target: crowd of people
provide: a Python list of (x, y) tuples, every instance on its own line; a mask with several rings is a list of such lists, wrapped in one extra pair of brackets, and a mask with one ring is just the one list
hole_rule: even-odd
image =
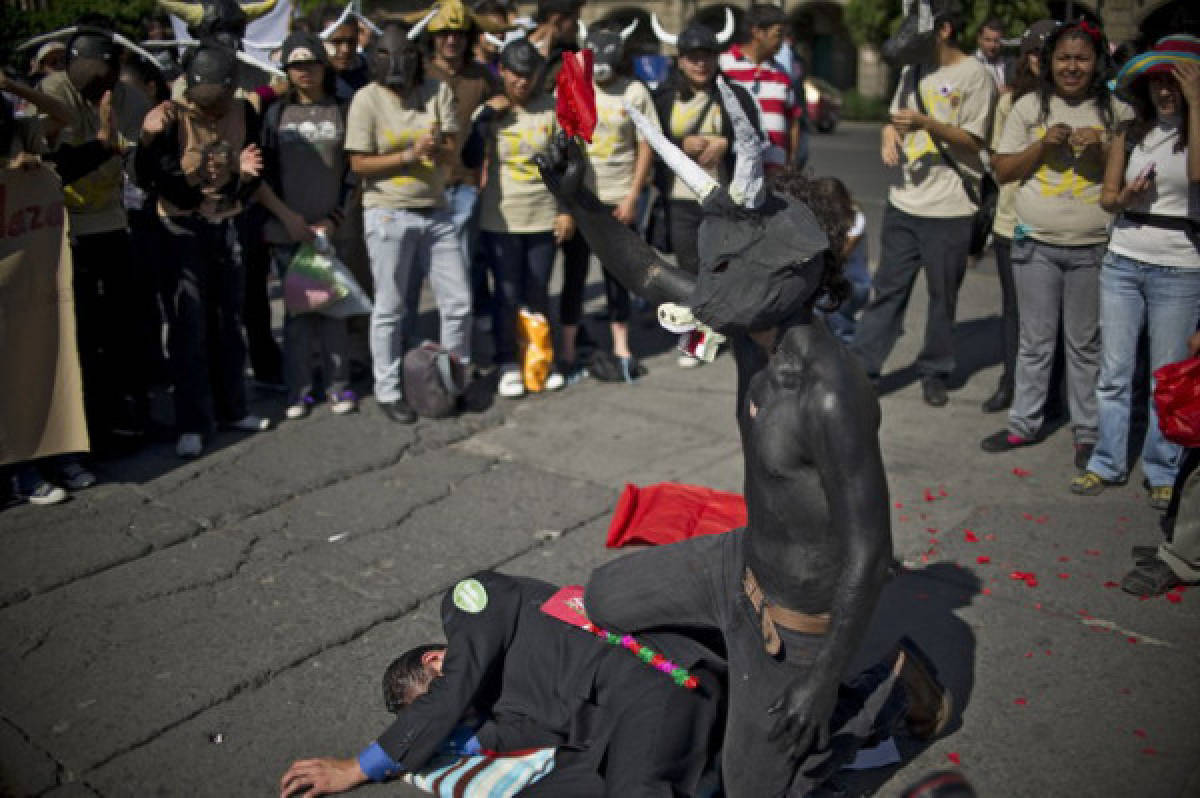
[[(245, 374), (287, 393), (285, 420), (303, 419), (323, 399), (334, 414), (352, 413), (355, 340), (368, 352), (375, 400), (389, 420), (413, 423), (402, 372), (426, 279), (437, 303), (440, 346), (473, 374), (484, 365), (472, 350), (473, 331), (492, 333), (498, 396), (562, 389), (589, 375), (633, 383), (646, 372), (629, 345), (628, 324), (634, 305), (627, 286), (603, 269), (609, 347), (584, 358), (583, 293), (593, 255), (571, 216), (543, 183), (535, 160), (551, 156), (556, 138), (555, 79), (566, 51), (593, 50), (597, 125), (587, 149), (587, 184), (611, 213), (696, 274), (702, 199), (657, 160), (635, 114), (719, 181), (734, 172), (734, 128), (717, 90), (722, 79), (762, 135), (768, 176), (780, 173), (804, 159), (804, 97), (794, 59), (782, 56), (787, 19), (774, 5), (751, 6), (736, 44), (731, 14), (719, 33), (693, 21), (674, 35), (653, 18), (654, 34), (679, 53), (670, 75), (652, 89), (635, 75), (626, 42), (638, 24), (582, 26), (579, 0), (540, 0), (534, 19), (519, 18), (509, 2), (443, 0), (425, 14), (363, 16), (333, 5), (295, 23), (267, 65), (238, 52), (248, 18), (189, 20), (194, 40), (179, 47), (153, 47), (171, 35), (165, 18), (146, 21), (144, 48), (131, 47), (102, 16), (85, 17), (73, 33), (36, 39), (26, 82), (3, 78), (7, 117), (26, 125), (8, 149), (74, 168), (63, 190), (69, 215), (81, 373), (93, 452), (127, 451), (146, 431), (150, 385), (172, 385), (177, 454), (198, 457), (218, 426), (256, 433), (271, 423), (249, 411)], [(1003, 375), (984, 412), (1008, 411), (1007, 427), (981, 441), (988, 453), (1034, 444), (1057, 417), (1068, 416), (1079, 472), (1069, 490), (1089, 497), (1128, 479), (1132, 399), (1154, 368), (1184, 358), (1200, 312), (1200, 258), (1197, 254), (1200, 41), (1172, 35), (1118, 69), (1102, 30), (1086, 20), (1034, 23), (1021, 39), (1016, 57), (1005, 56), (1002, 19), (983, 23), (973, 56), (961, 50), (964, 20), (954, 0), (934, 0), (934, 43), (920, 51), (899, 34), (884, 49), (900, 75), (880, 146), (882, 163), (899, 171), (887, 197), (876, 274), (868, 274), (864, 217), (843, 184), (832, 176), (815, 182), (835, 216), (848, 292), (825, 318), (876, 381), (898, 337), (916, 275), (923, 269), (929, 296), (924, 342), (916, 362), (926, 403), (943, 407), (956, 362), (952, 335), (959, 286), (990, 232), (1003, 296)], [(287, 312), (281, 350), (272, 336), (267, 287), (314, 251), (335, 254), (372, 297), (369, 318), (330, 312)], [(15, 494), (36, 503), (53, 503), (95, 482), (85, 455), (71, 454), (14, 468)], [(1150, 503), (1168, 508), (1183, 453), (1160, 434), (1152, 407), (1141, 458)], [(555, 323), (555, 360), (540, 380), (521, 367), (524, 323), (539, 316)], [(558, 302), (550, 296), (551, 271), (560, 253), (564, 269)], [(1139, 332), (1145, 327), (1148, 358), (1139, 371)], [(682, 352), (680, 367), (705, 362)]]

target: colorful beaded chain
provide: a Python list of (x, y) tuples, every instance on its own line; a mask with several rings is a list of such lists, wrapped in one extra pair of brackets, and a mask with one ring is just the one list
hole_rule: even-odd
[(598, 638), (611, 645), (621, 646), (630, 651), (643, 662), (670, 676), (676, 684), (689, 689), (695, 689), (698, 685), (697, 679), (689, 673), (687, 669), (678, 666), (658, 653), (638, 642), (630, 635), (618, 635), (607, 631), (588, 621), (581, 628), (593, 634)]

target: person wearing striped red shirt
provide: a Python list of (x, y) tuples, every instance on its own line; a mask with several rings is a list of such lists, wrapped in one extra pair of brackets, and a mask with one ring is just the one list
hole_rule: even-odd
[(756, 4), (749, 9), (746, 16), (750, 37), (748, 41), (734, 46), (720, 56), (720, 69), (728, 79), (746, 89), (754, 98), (760, 108), (760, 125), (772, 145), (766, 154), (765, 163), (768, 169), (785, 167), (791, 162), (793, 154), (797, 151), (802, 133), (801, 120), (804, 111), (794, 90), (790, 74), (775, 57), (783, 43), (787, 18), (783, 11), (774, 5)]

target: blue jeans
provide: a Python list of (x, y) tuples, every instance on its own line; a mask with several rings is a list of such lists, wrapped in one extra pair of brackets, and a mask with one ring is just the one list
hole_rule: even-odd
[[(1096, 390), (1099, 418), (1099, 437), (1087, 469), (1107, 480), (1125, 480), (1128, 475), (1127, 455), (1131, 406), (1131, 386), (1137, 354), (1139, 331), (1144, 323), (1148, 334), (1151, 372), (1166, 364), (1187, 358), (1187, 339), (1196, 329), (1200, 311), (1200, 270), (1157, 266), (1110, 252), (1106, 254), (1102, 263), (1100, 309), (1103, 344), (1099, 379)], [(1147, 431), (1142, 451), (1142, 465), (1145, 476), (1152, 486), (1171, 486), (1175, 482), (1182, 448), (1166, 440), (1160, 430), (1154, 404), (1150, 400)]]
[(441, 345), (465, 362), (470, 361), (470, 290), (453, 224), (447, 209), (398, 209), (366, 208), (364, 212), (364, 230), (375, 290), (374, 305), (370, 322), (370, 344), (375, 382), (374, 391), (379, 402), (392, 402), (402, 397), (402, 358), (415, 342), (411, 341), (423, 278), (428, 273), (439, 312)]
[(496, 289), (494, 313), (495, 363), (506, 367), (517, 363), (518, 350), (516, 336), (518, 308), (524, 307), (533, 312), (549, 316), (548, 286), (557, 248), (552, 233), (509, 233), (484, 231), (480, 238), (481, 251), (492, 271)]

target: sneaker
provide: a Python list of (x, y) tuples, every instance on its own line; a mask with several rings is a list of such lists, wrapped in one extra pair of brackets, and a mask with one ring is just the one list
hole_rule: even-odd
[(309, 405), (307, 400), (288, 406), (285, 411), (285, 418), (288, 420), (297, 420), (305, 418), (309, 412)]
[(1096, 496), (1103, 492), (1109, 483), (1096, 473), (1091, 471), (1086, 471), (1081, 475), (1073, 478), (1070, 484), (1070, 488), (1071, 492), (1077, 495), (1090, 496)]
[(194, 458), (201, 454), (203, 447), (203, 441), (201, 435), (193, 433), (187, 433), (180, 436), (177, 443), (176, 450), (178, 456), (184, 458)]
[(356, 394), (352, 391), (347, 390), (340, 393), (337, 397), (331, 404), (330, 409), (333, 414), (338, 415), (344, 415), (356, 411), (358, 407)]
[(1150, 506), (1154, 509), (1163, 512), (1168, 509), (1173, 497), (1173, 487), (1168, 485), (1152, 486), (1148, 488), (1148, 497)]
[(377, 404), (385, 416), (392, 422), (404, 424), (411, 424), (416, 422), (417, 418), (417, 414), (407, 403), (402, 397), (390, 402), (378, 402)]
[(98, 480), (95, 474), (77, 461), (72, 461), (61, 466), (59, 472), (67, 488), (71, 490), (83, 490), (96, 484)]
[(62, 488), (42, 479), (30, 493), (22, 496), (30, 504), (38, 506), (47, 506), (59, 504), (66, 501), (69, 497), (68, 492)]
[(525, 388), (522, 375), (518, 370), (510, 370), (502, 373), (497, 386), (497, 394), (502, 397), (507, 398), (519, 398), (524, 396), (525, 392)]
[(567, 386), (575, 385), (587, 378), (589, 375), (585, 366), (578, 360), (561, 368)]
[(684, 353), (677, 358), (677, 364), (679, 368), (690, 369), (699, 367), (704, 364), (701, 359), (692, 355)]
[(231, 422), (227, 422), (225, 426), (231, 429), (247, 432), (257, 432), (269, 429), (270, 423), (269, 419), (263, 418), (253, 414), (248, 414), (242, 418)]
[(565, 379), (561, 372), (555, 370), (550, 373), (547, 378), (544, 385), (544, 390), (549, 391), (557, 391), (562, 390), (566, 383)]
[(1023, 446), (1031, 445), (1037, 441), (1012, 434), (1005, 430), (1001, 430), (983, 439), (980, 444), (982, 450), (989, 453), (996, 453), (1005, 452)]
[(1095, 447), (1093, 443), (1076, 443), (1074, 446), (1075, 451), (1074, 458), (1074, 464), (1076, 469), (1082, 472), (1086, 470)]
[(928, 405), (934, 407), (942, 407), (946, 405), (948, 401), (945, 384), (942, 378), (935, 376), (926, 376), (921, 379), (922, 394), (924, 402)]

